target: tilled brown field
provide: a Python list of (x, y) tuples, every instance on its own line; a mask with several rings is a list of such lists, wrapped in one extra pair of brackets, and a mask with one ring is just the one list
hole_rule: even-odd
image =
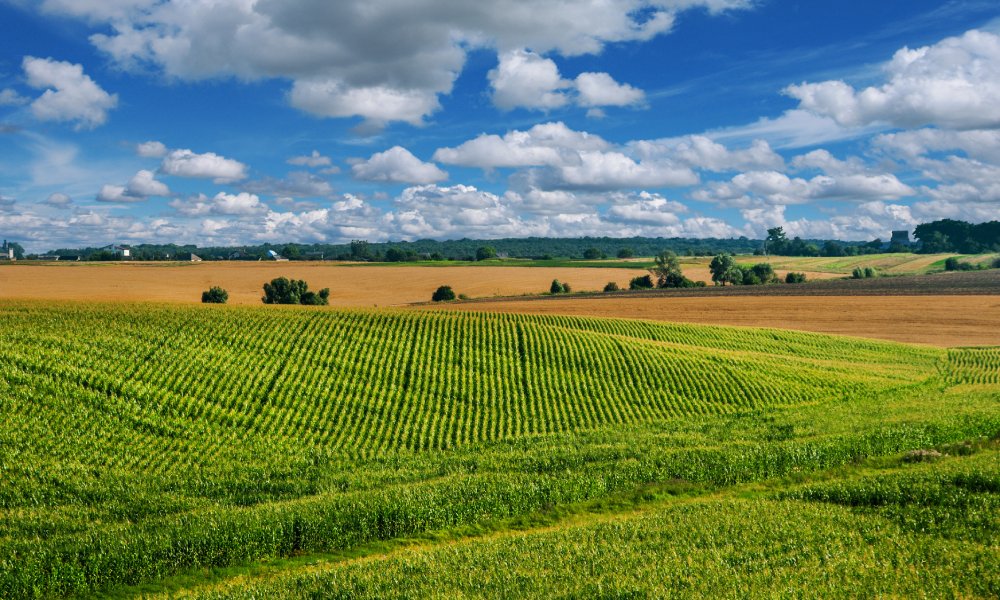
[(0, 265), (0, 298), (105, 301), (200, 302), (201, 292), (216, 284), (228, 290), (231, 304), (261, 304), (263, 283), (280, 276), (306, 280), (311, 289), (331, 288), (330, 304), (334, 306), (393, 306), (428, 301), (437, 286), (448, 285), (472, 297), (536, 294), (547, 291), (553, 278), (566, 281), (578, 290), (599, 290), (610, 280), (626, 282), (637, 273), (628, 269), (576, 268), (379, 266), (300, 262), (209, 262), (184, 264), (172, 263), (20, 263)]
[(510, 300), (502, 302), (460, 303), (449, 305), (452, 309), (540, 314), (565, 314), (740, 326), (769, 327), (874, 338), (947, 347), (973, 345), (1000, 345), (1000, 295), (839, 296), (743, 296), (687, 297), (662, 295), (647, 297), (605, 297), (553, 299), (545, 301)]

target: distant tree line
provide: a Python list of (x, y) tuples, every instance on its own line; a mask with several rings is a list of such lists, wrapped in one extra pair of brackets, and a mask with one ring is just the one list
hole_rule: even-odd
[[(513, 238), (484, 241), (467, 239), (442, 241), (426, 240), (376, 243), (358, 239), (346, 244), (270, 244), (222, 247), (168, 244), (139, 244), (130, 246), (133, 260), (151, 261), (184, 259), (194, 253), (204, 260), (267, 260), (270, 250), (289, 260), (326, 260), (392, 262), (463, 260), (487, 260), (501, 256), (525, 259), (597, 259), (609, 257), (628, 258), (635, 256), (653, 256), (665, 249), (687, 256), (710, 256), (720, 252), (747, 254), (760, 247), (762, 241), (745, 238), (722, 239), (660, 238), (635, 237), (629, 238)], [(46, 254), (79, 256), (84, 260), (115, 260), (121, 258), (101, 248), (58, 248)]]
[[(485, 241), (468, 239), (442, 241), (426, 240), (376, 243), (358, 239), (346, 244), (269, 244), (233, 247), (200, 247), (193, 245), (161, 244), (140, 244), (131, 246), (132, 260), (178, 260), (196, 254), (204, 260), (267, 260), (270, 250), (290, 260), (326, 260), (396, 262), (463, 260), (487, 260), (500, 256), (527, 259), (598, 259), (612, 257), (655, 256), (665, 250), (687, 256), (714, 256), (720, 254), (761, 254), (784, 256), (854, 256), (885, 252), (942, 252), (975, 253), (1000, 251), (1000, 222), (994, 221), (978, 224), (945, 219), (917, 226), (913, 236), (920, 243), (910, 246), (900, 243), (887, 245), (880, 239), (864, 242), (788, 238), (782, 227), (769, 228), (765, 241), (745, 238), (663, 238), (640, 237), (622, 238), (598, 237), (566, 238), (508, 238)], [(121, 258), (102, 248), (55, 249), (47, 254), (79, 256), (85, 260), (116, 260)]]
[(891, 245), (886, 249), (881, 239), (876, 239), (870, 242), (850, 243), (831, 240), (820, 242), (809, 240), (804, 240), (799, 237), (788, 239), (782, 227), (768, 228), (768, 234), (761, 247), (753, 253), (757, 255), (829, 257), (855, 256), (887, 252), (909, 252), (913, 249), (900, 244)]

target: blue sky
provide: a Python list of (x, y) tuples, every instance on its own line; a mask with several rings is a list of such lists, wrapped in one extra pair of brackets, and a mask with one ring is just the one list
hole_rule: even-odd
[(781, 224), (790, 234), (817, 238), (870, 239), (937, 218), (1000, 219), (1000, 9), (995, 2), (715, 0), (567, 0), (563, 2), (421, 0), (0, 0), (0, 236), (35, 250), (84, 245), (181, 242), (205, 245), (285, 242), (562, 236), (761, 237), (766, 228)]

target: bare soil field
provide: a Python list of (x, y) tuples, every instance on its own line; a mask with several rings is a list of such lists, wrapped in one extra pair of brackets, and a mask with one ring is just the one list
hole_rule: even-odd
[(616, 296), (585, 298), (556, 298), (546, 301), (511, 300), (500, 302), (460, 303), (448, 305), (449, 309), (545, 314), (563, 314), (644, 319), (664, 321), (740, 326), (769, 327), (865, 337), (946, 347), (974, 345), (1000, 345), (1000, 295), (941, 296), (937, 295), (902, 296), (749, 296), (685, 297), (661, 295), (641, 297)]
[(311, 289), (331, 288), (330, 304), (334, 306), (393, 306), (428, 301), (438, 285), (451, 285), (456, 291), (473, 297), (535, 294), (547, 291), (553, 278), (569, 282), (575, 290), (600, 290), (609, 281), (626, 282), (637, 274), (635, 270), (607, 268), (449, 267), (348, 265), (314, 262), (92, 263), (19, 263), (0, 265), (0, 298), (105, 301), (200, 302), (201, 292), (216, 284), (228, 290), (230, 304), (261, 304), (262, 284), (280, 276), (306, 280)]

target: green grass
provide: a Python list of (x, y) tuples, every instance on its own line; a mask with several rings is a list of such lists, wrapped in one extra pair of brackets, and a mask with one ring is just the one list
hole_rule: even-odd
[[(0, 341), (6, 349), (0, 372), (0, 588), (14, 597), (131, 593), (170, 588), (254, 571), (264, 561), (291, 559), (273, 594), (265, 581), (256, 596), (287, 595), (307, 557), (385, 554), (404, 538), (436, 539), (426, 550), (431, 571), (464, 560), (529, 560), (530, 551), (468, 541), (470, 554), (449, 555), (438, 543), (480, 530), (493, 536), (527, 523), (526, 537), (551, 535), (560, 549), (601, 537), (582, 523), (581, 533), (533, 531), (550, 516), (586, 502), (633, 513), (648, 489), (667, 489), (698, 498), (696, 515), (663, 505), (664, 520), (626, 522), (636, 536), (688, 535), (687, 528), (705, 526), (708, 546), (727, 511), (784, 514), (781, 507), (807, 505), (799, 519), (772, 518), (773, 535), (829, 520), (890, 518), (798, 497), (731, 498), (717, 507), (712, 498), (735, 486), (847, 468), (867, 459), (1000, 434), (995, 351), (939, 349), (806, 333), (567, 317), (256, 308), (11, 303), (0, 308)], [(389, 577), (409, 578), (391, 555), (387, 566), (358, 570), (358, 593), (380, 596)], [(418, 569), (409, 595), (460, 594), (466, 579), (447, 581)], [(575, 574), (573, 586), (551, 588), (554, 594), (594, 595), (601, 578)], [(523, 585), (548, 589), (555, 572), (541, 556), (537, 573), (518, 576)], [(947, 579), (950, 571), (932, 570), (932, 580), (899, 576), (897, 592)], [(634, 552), (620, 550), (623, 570), (646, 559), (638, 541)], [(325, 575), (313, 583), (327, 595), (344, 580)], [(754, 524), (733, 531), (748, 549), (753, 546)], [(855, 539), (837, 524), (829, 534), (849, 548)], [(641, 578), (625, 591), (670, 589)], [(600, 560), (603, 544), (578, 560)], [(466, 564), (454, 571), (475, 578), (477, 570)], [(900, 523), (896, 543), (914, 534)], [(734, 574), (718, 569), (716, 587)]]
[[(791, 257), (771, 256), (769, 261), (775, 269), (809, 271), (843, 274), (848, 277), (854, 268), (871, 266), (877, 268), (882, 275), (919, 275), (944, 271), (945, 259), (955, 256), (962, 262), (973, 264), (988, 264), (1000, 254), (963, 255), (950, 253), (930, 255), (906, 253), (883, 253), (850, 257)], [(762, 261), (763, 257), (739, 257), (738, 262), (748, 264)]]

